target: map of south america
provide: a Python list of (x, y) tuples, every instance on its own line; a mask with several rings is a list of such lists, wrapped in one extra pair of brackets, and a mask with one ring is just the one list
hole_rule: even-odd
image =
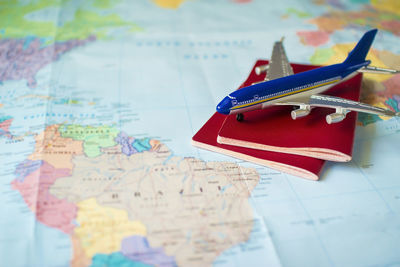
[(89, 126), (73, 125), (50, 125), (41, 133), (36, 136), (36, 150), (16, 169), (17, 179), (12, 183), (13, 189), (18, 190), (38, 220), (69, 235), (74, 246), (74, 257), (70, 262), (78, 265), (84, 263), (120, 260), (163, 266), (211, 264), (223, 251), (248, 239), (253, 225), (253, 215), (248, 200), (253, 189), (259, 181), (259, 176), (255, 170), (241, 167), (233, 163), (223, 162), (205, 162), (192, 157), (186, 158), (173, 155), (172, 151), (159, 141), (147, 138), (138, 139), (119, 131), (113, 126)]

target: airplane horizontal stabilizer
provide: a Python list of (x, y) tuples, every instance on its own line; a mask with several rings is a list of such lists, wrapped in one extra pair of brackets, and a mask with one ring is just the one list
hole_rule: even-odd
[(375, 74), (399, 74), (400, 72), (400, 70), (390, 69), (377, 67), (371, 66), (366, 66), (358, 70), (358, 72), (372, 73)]

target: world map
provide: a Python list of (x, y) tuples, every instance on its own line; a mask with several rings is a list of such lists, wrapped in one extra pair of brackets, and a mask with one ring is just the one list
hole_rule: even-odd
[[(376, 67), (400, 68), (400, 7), (397, 1), (358, 1), (322, 0), (307, 2), (282, 1), (273, 5), (261, 0), (192, 1), (178, 0), (116, 1), (104, 0), (79, 1), (67, 0), (44, 0), (30, 1), (8, 0), (0, 3), (0, 206), (0, 266), (310, 266), (385, 266), (399, 264), (400, 220), (400, 120), (372, 115), (359, 114), (352, 161), (348, 163), (327, 163), (321, 181), (313, 182), (224, 156), (197, 149), (190, 145), (190, 139), (215, 111), (215, 106), (222, 97), (240, 85), (257, 59), (270, 57), (273, 42), (283, 36), (290, 61), (322, 65), (342, 62), (366, 29), (378, 28), (379, 32), (368, 57)], [(363, 77), (362, 102), (400, 112), (400, 75), (391, 76), (368, 74)]]

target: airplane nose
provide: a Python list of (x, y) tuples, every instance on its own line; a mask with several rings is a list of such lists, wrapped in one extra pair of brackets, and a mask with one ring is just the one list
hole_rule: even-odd
[(232, 106), (231, 99), (229, 97), (225, 97), (217, 106), (216, 108), (217, 112), (222, 113), (220, 114), (228, 115), (230, 113), (230, 109)]

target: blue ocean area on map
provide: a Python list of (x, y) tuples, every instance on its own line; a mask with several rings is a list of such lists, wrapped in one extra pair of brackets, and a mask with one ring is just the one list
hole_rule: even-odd
[[(400, 165), (400, 122), (398, 118), (359, 115), (357, 124), (352, 161), (344, 163), (326, 163), (320, 181), (309, 181), (271, 169), (193, 147), (189, 141), (215, 111), (216, 104), (245, 80), (256, 59), (269, 59), (274, 41), (285, 37), (284, 43), (290, 62), (327, 65), (336, 63), (343, 59), (365, 31), (371, 28), (379, 30), (369, 56), (374, 65), (395, 69), (400, 61), (399, 6), (397, 1), (318, 1), (314, 2), (242, 0), (214, 2), (158, 0), (133, 3), (126, 1), (17, 1), (0, 2), (0, 199), (2, 215), (0, 219), (0, 266), (334, 266), (394, 266), (400, 263), (397, 245), (400, 241)], [(363, 78), (362, 101), (395, 111), (400, 111), (400, 75), (386, 76), (366, 74)]]

